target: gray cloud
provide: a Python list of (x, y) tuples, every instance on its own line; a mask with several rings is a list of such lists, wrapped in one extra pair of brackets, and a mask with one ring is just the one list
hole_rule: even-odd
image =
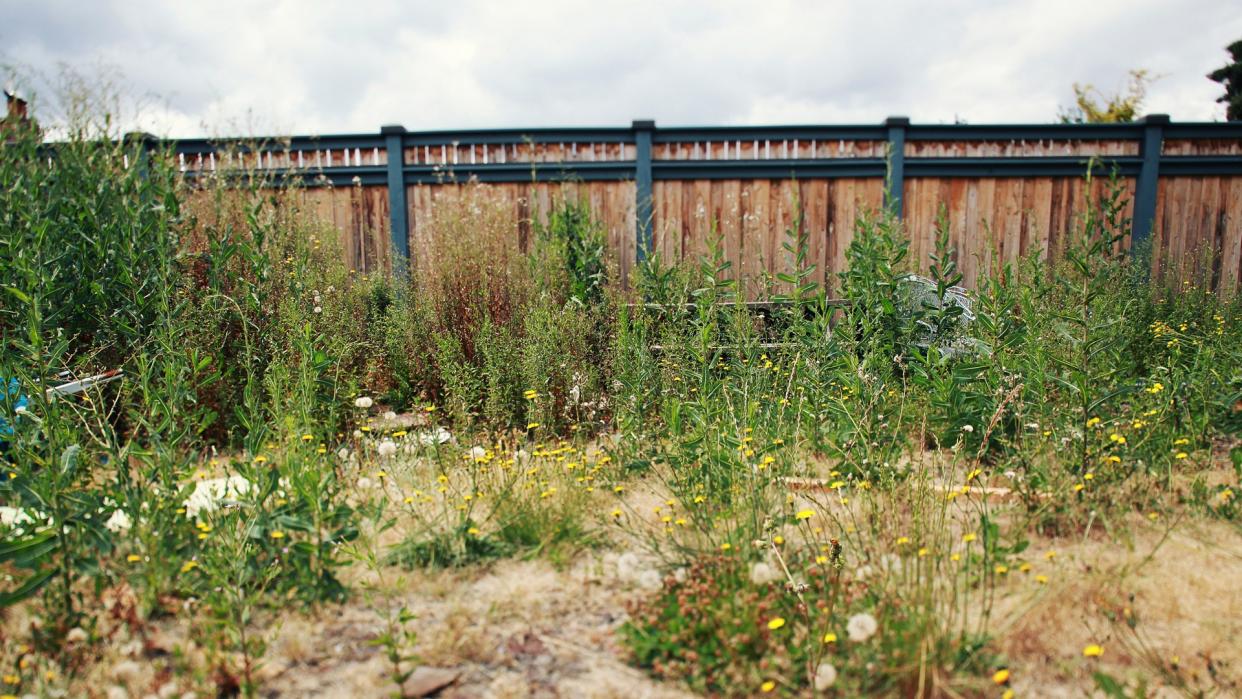
[(163, 98), (147, 107), (139, 126), (178, 137), (241, 129), (314, 133), (375, 131), (382, 123), (402, 123), (412, 129), (553, 125), (621, 125), (641, 116), (666, 124), (793, 123), (871, 123), (891, 114), (907, 114), (917, 122), (1045, 122), (1072, 100), (1071, 83), (1094, 83), (1106, 91), (1123, 87), (1129, 68), (1145, 68), (1162, 77), (1151, 88), (1146, 111), (1170, 113), (1177, 120), (1223, 119), (1218, 87), (1203, 75), (1225, 61), (1224, 45), (1242, 37), (1242, 15), (1230, 1), (1052, 0), (909, 2), (678, 2), (670, 0), (505, 2), (300, 1), (183, 3), (125, 0), (23, 2), (0, 0), (0, 56), (44, 76), (63, 63), (80, 67), (102, 62), (116, 67), (133, 92)]

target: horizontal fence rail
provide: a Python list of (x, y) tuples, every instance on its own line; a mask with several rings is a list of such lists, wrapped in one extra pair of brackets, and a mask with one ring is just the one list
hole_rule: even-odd
[[(384, 126), (379, 133), (260, 139), (191, 139), (166, 142), (145, 138), (148, 147), (169, 150), (188, 179), (241, 168), (269, 173), (275, 181), (296, 179), (309, 188), (385, 188), (386, 249), (417, 263), (412, 247), (427, 198), (419, 187), (437, 189), (475, 182), (499, 188), (580, 182), (593, 200), (609, 200), (613, 247), (624, 273), (653, 250), (684, 255), (703, 248), (704, 227), (717, 227), (739, 261), (772, 270), (784, 224), (808, 218), (825, 269), (838, 269), (854, 214), (882, 206), (908, 221), (918, 252), (926, 252), (926, 227), (944, 205), (960, 255), (980, 254), (990, 243), (1007, 260), (1040, 246), (1062, 246), (1082, 188), (1067, 182), (1091, 170), (1098, 175), (1115, 173), (1127, 183), (1134, 229), (1126, 243), (1132, 250), (1154, 249), (1153, 272), (1184, 266), (1184, 257), (1214, 247), (1204, 283), (1234, 289), (1241, 273), (1242, 123), (1173, 123), (1160, 114), (1126, 124), (970, 125), (919, 125), (895, 116), (878, 125), (660, 128), (650, 121), (636, 121), (628, 128), (561, 128), (410, 132), (400, 126)], [(799, 204), (797, 216), (778, 197), (787, 195)], [(968, 282), (979, 272), (967, 264)]]

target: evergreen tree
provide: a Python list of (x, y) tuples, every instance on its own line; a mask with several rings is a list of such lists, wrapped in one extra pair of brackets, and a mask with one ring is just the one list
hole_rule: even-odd
[(1232, 121), (1242, 121), (1242, 40), (1238, 40), (1226, 47), (1231, 57), (1230, 63), (1208, 74), (1208, 78), (1223, 85), (1226, 93), (1215, 101), (1227, 104), (1226, 119)]

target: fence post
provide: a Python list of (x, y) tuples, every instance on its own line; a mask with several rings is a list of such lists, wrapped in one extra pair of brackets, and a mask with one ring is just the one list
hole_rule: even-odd
[(636, 147), (635, 170), (636, 200), (636, 262), (640, 263), (644, 261), (653, 244), (652, 151), (652, 139), (655, 128), (655, 120), (633, 120), (632, 127)]
[(1132, 224), (1130, 252), (1132, 259), (1136, 256), (1143, 255), (1148, 257), (1148, 264), (1144, 265), (1144, 273), (1150, 273), (1150, 244), (1153, 231), (1158, 192), (1159, 164), (1162, 148), (1164, 126), (1170, 122), (1170, 116), (1163, 114), (1154, 114), (1143, 117), (1139, 122), (1144, 125), (1143, 138), (1140, 149), (1141, 165), (1136, 182)]
[(887, 210), (899, 219), (904, 217), (903, 203), (904, 195), (904, 155), (906, 130), (910, 123), (909, 117), (893, 116), (887, 118), (884, 123), (887, 128), (888, 160), (887, 174), (884, 193), (884, 204)]
[(381, 127), (381, 135), (385, 136), (387, 160), (387, 181), (390, 211), (390, 232), (394, 257), (394, 273), (401, 277), (408, 274), (411, 264), (408, 235), (408, 223), (407, 192), (404, 179), (404, 160), (403, 137), (407, 131), (402, 125), (386, 125)]

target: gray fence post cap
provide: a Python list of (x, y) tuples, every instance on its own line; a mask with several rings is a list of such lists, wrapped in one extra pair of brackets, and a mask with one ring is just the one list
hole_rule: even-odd
[(890, 127), (902, 127), (909, 126), (911, 122), (909, 117), (901, 116), (890, 116), (885, 119), (884, 125)]
[(406, 134), (406, 131), (405, 127), (399, 124), (381, 125), (380, 133), (383, 135)]
[(655, 120), (645, 119), (647, 120), (632, 120), (632, 130), (655, 130)]
[(1167, 124), (1171, 122), (1169, 114), (1151, 114), (1143, 117), (1139, 120), (1140, 123), (1149, 124)]

